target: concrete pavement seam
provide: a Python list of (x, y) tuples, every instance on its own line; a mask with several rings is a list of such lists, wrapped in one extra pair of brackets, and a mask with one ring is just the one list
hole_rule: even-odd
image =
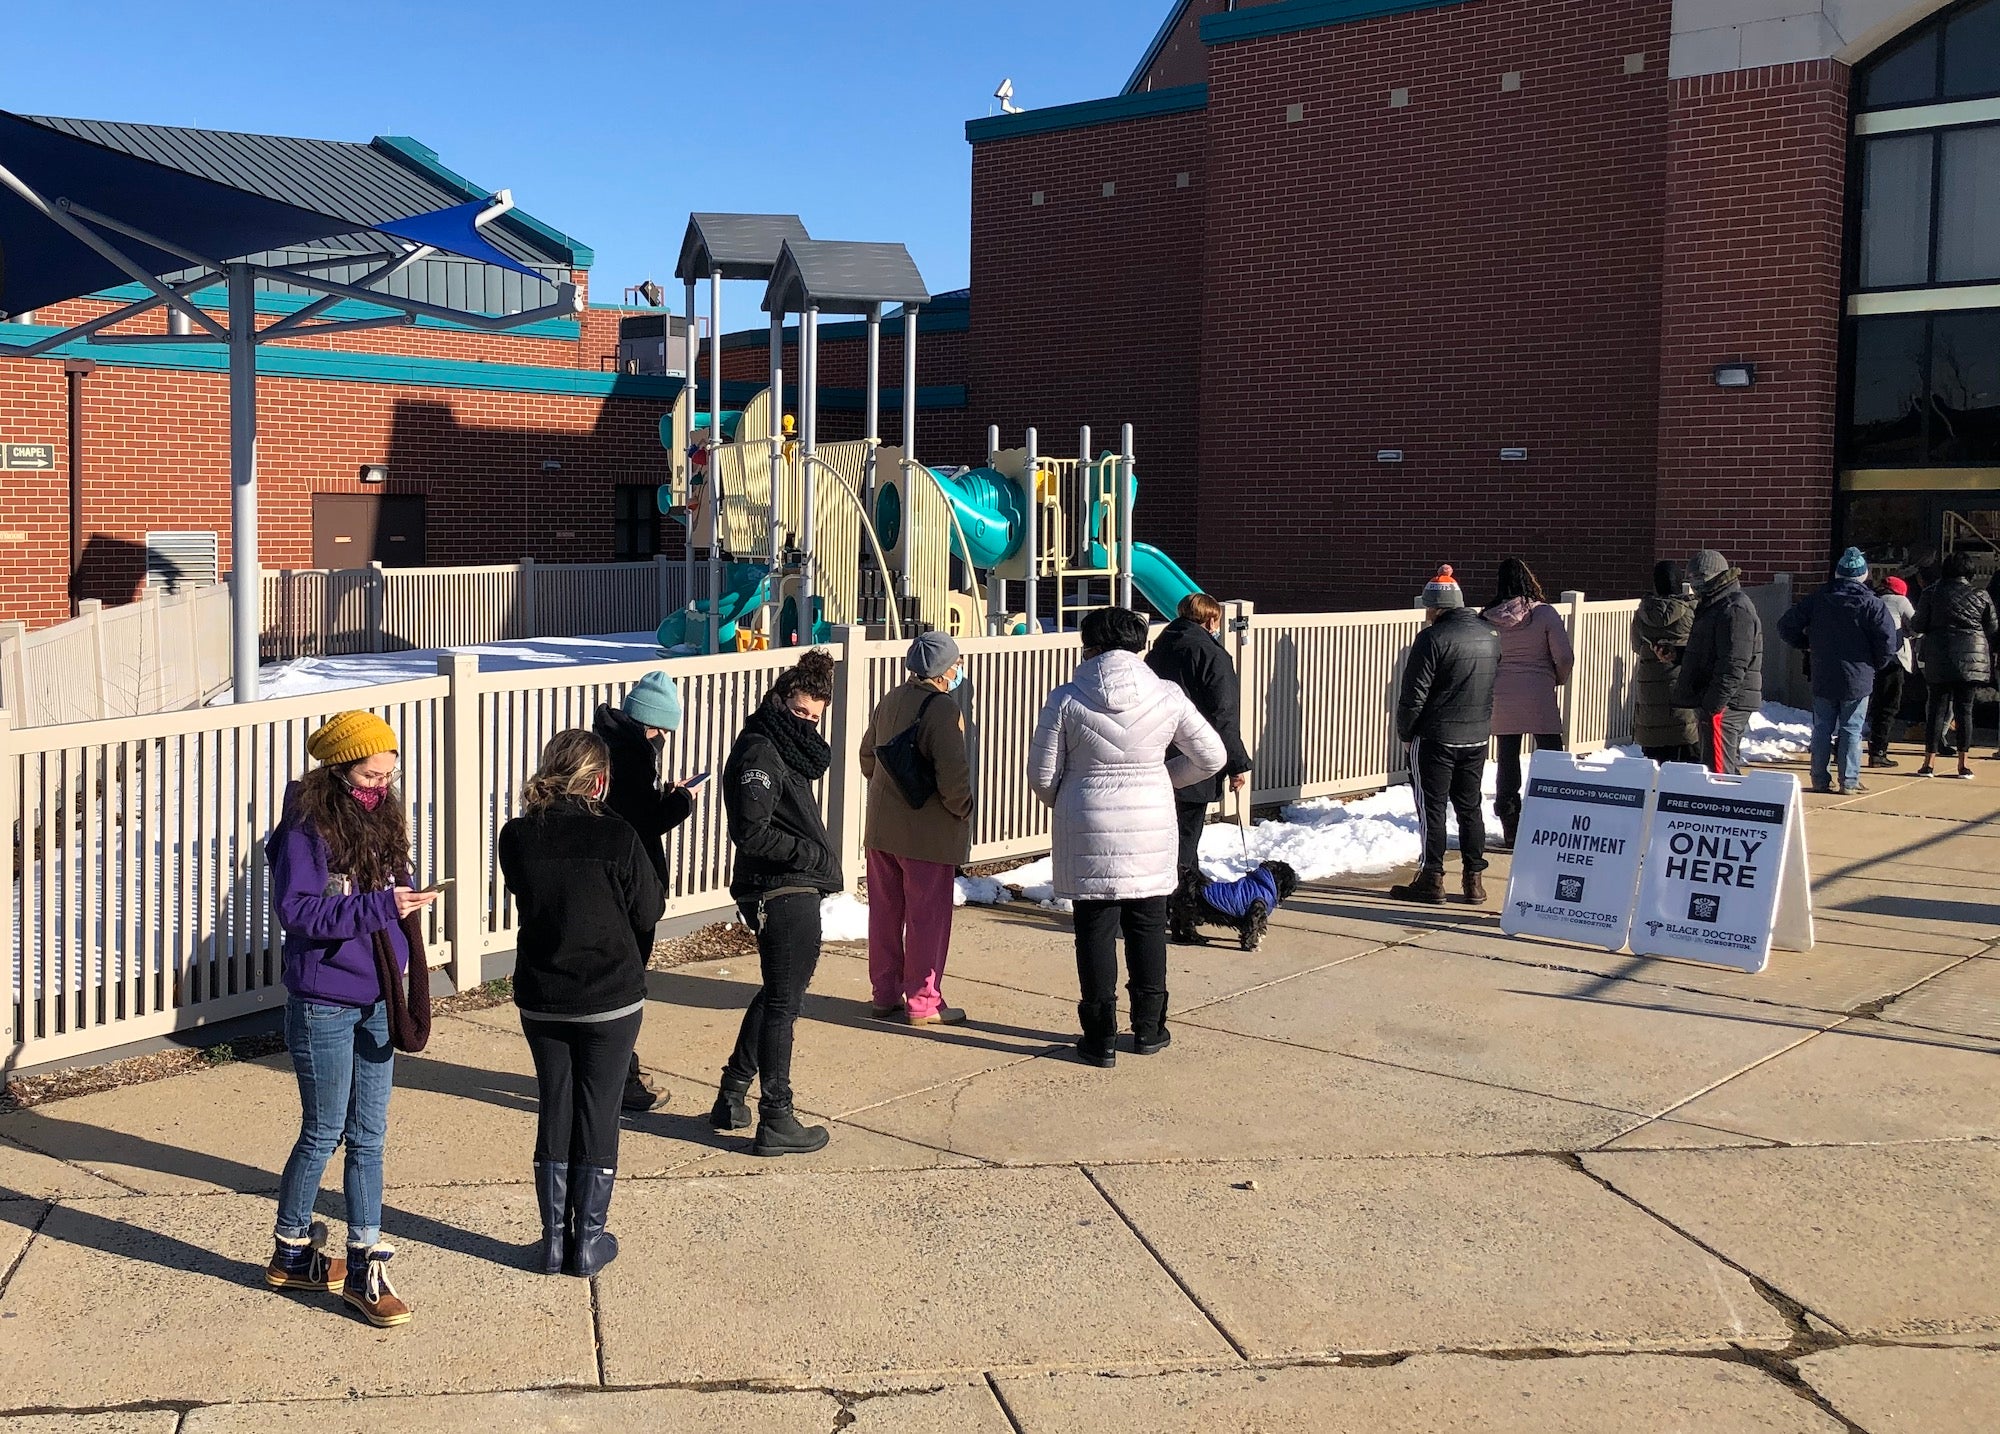
[(1238, 1356), (1246, 1362), (1251, 1358), (1247, 1349), (1164, 1257), (1088, 1166), (1078, 1166), (1079, 1171), (1160, 1267)]
[(986, 1371), (982, 1377), (993, 1399), (1015, 1434), (1026, 1434), (1025, 1427), (1018, 1416), (1008, 1403), (992, 1371)]
[(0, 1299), (4, 1297), (14, 1275), (27, 1256), (57, 1204), (55, 1199), (43, 1202), (44, 1208), (30, 1229), (28, 1238), (23, 1244), (21, 1251), (0, 1275)]

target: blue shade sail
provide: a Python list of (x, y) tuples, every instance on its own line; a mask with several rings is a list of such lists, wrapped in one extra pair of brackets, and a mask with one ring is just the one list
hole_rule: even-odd
[(486, 239), (474, 222), (479, 214), (491, 205), (492, 200), (475, 200), (446, 208), (399, 219), (380, 222), (373, 227), (379, 232), (514, 272), (547, 283), (547, 276), (509, 257)]

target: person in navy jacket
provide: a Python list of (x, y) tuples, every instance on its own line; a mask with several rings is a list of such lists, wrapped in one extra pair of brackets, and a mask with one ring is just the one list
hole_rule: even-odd
[(1860, 771), (1868, 705), (1880, 668), (1894, 657), (1902, 640), (1898, 625), (1883, 602), (1867, 585), (1868, 563), (1860, 548), (1848, 547), (1837, 562), (1832, 580), (1793, 606), (1780, 620), (1778, 631), (1783, 642), (1810, 653), (1813, 708), (1810, 775), (1815, 792), (1834, 792), (1829, 762), (1837, 753), (1840, 791), (1850, 794), (1861, 791)]

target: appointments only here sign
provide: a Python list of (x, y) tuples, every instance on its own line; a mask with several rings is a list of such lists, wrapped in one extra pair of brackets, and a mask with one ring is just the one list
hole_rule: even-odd
[(1505, 934), (1556, 937), (1618, 950), (1626, 943), (1645, 840), (1655, 769), (1648, 759), (1624, 757), (1586, 763), (1564, 752), (1537, 750), (1532, 757), (1501, 926)]
[(1679, 957), (1760, 972), (1766, 966), (1771, 948), (1810, 950), (1813, 936), (1801, 800), (1797, 778), (1791, 773), (1757, 772), (1729, 778), (1682, 763), (1660, 769), (1650, 841), (1631, 936), (1634, 954)]

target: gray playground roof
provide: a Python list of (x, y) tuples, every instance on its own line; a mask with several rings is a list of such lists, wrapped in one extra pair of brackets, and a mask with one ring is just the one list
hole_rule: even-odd
[(718, 271), (726, 279), (769, 279), (784, 243), (808, 240), (809, 234), (798, 215), (692, 213), (690, 217), (674, 276), (683, 281), (705, 278)]
[(814, 306), (823, 312), (865, 314), (875, 305), (902, 304), (914, 308), (929, 303), (930, 296), (912, 257), (903, 244), (800, 240), (786, 242), (771, 275), (762, 306), (766, 312), (793, 312)]

